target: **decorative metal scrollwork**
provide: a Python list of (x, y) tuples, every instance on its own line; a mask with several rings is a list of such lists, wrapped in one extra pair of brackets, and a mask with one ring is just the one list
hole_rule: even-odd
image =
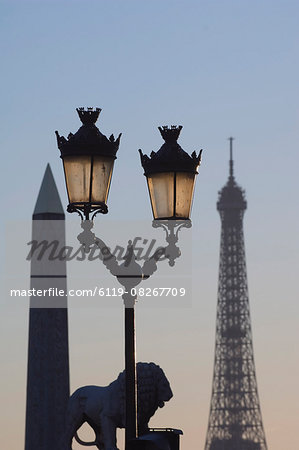
[(81, 219), (84, 220), (84, 219), (89, 220), (90, 213), (91, 215), (92, 213), (91, 220), (99, 213), (106, 214), (108, 213), (108, 209), (107, 205), (103, 202), (77, 202), (75, 203), (70, 203), (67, 207), (67, 212), (71, 213), (76, 212), (80, 215)]
[(191, 220), (154, 220), (152, 223), (153, 228), (159, 228), (159, 227), (163, 228), (166, 233), (166, 241), (168, 242), (168, 246), (165, 249), (165, 255), (169, 262), (169, 264), (172, 268), (175, 264), (175, 260), (180, 257), (181, 253), (179, 248), (176, 244), (178, 241), (178, 237), (179, 231), (183, 228), (191, 228), (192, 224)]

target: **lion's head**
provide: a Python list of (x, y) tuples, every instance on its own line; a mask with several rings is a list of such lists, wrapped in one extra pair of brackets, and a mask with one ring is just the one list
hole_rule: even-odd
[[(169, 382), (161, 368), (153, 362), (148, 363), (140, 362), (136, 364), (137, 374), (137, 383), (138, 389), (137, 393), (138, 413), (138, 433), (142, 434), (148, 431), (148, 423), (151, 418), (159, 407), (162, 408), (165, 402), (170, 400), (173, 395)], [(125, 403), (125, 371), (123, 371), (114, 383), (118, 384), (119, 391), (121, 391), (122, 414), (124, 421)]]

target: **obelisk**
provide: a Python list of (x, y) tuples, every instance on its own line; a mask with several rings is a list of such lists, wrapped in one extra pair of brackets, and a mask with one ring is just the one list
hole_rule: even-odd
[(48, 163), (40, 189), (33, 214), (31, 252), (31, 285), (32, 295), (30, 301), (27, 388), (25, 450), (60, 450), (61, 437), (64, 431), (64, 424), (66, 407), (69, 396), (69, 372), (66, 270), (66, 262), (63, 257), (63, 248), (65, 244), (65, 217), (61, 202), (51, 169)]

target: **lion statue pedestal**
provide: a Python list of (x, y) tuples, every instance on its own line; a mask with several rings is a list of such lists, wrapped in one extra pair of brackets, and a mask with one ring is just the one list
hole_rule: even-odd
[[(77, 389), (72, 395), (69, 400), (66, 419), (66, 428), (63, 445), (63, 450), (72, 450), (72, 444), (73, 436), (82, 445), (89, 446), (93, 445), (102, 450), (118, 450), (116, 444), (116, 428), (125, 428), (125, 371), (123, 371), (115, 381), (104, 387), (96, 386), (87, 386)], [(148, 423), (151, 418), (159, 407), (162, 408), (165, 402), (170, 400), (173, 395), (168, 381), (163, 371), (159, 366), (152, 362), (149, 363), (137, 362), (138, 410), (138, 435), (142, 435), (148, 432)], [(91, 442), (84, 442), (77, 436), (77, 430), (86, 422), (91, 426), (95, 433), (95, 440)]]

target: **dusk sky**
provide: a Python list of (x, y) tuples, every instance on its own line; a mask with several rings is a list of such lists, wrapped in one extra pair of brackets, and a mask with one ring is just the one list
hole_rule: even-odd
[[(192, 293), (188, 299), (172, 303), (143, 298), (137, 304), (137, 360), (153, 361), (165, 369), (175, 396), (152, 420), (151, 425), (181, 428), (184, 432), (181, 442), (181, 450), (203, 450), (207, 430), (213, 371), (220, 235), (220, 221), (216, 206), (218, 193), (228, 178), (229, 137), (234, 136), (235, 179), (245, 189), (248, 206), (244, 219), (244, 226), (255, 363), (263, 421), (269, 450), (294, 450), (299, 447), (298, 426), (299, 335), (298, 316), (298, 240), (299, 52), (299, 2), (287, 0), (184, 0), (60, 0), (0, 1), (1, 90), (2, 206), (2, 250), (1, 337), (0, 341), (1, 373), (0, 398), (2, 406), (0, 448), (12, 450), (23, 449), (24, 439), (29, 299), (9, 298), (9, 289), (19, 284), (28, 290), (30, 266), (25, 257), (31, 235), (31, 217), (46, 165), (50, 162), (63, 205), (67, 205), (62, 167), (54, 131), (66, 136), (81, 126), (74, 108), (93, 106), (103, 108), (97, 124), (104, 135), (123, 133), (108, 200), (108, 217), (97, 216), (94, 229), (97, 235), (112, 240), (122, 239), (115, 226), (120, 222), (129, 235), (136, 235), (135, 221), (150, 224), (152, 219), (146, 183), (140, 163), (138, 149), (148, 154), (159, 149), (163, 142), (156, 127), (164, 125), (183, 125), (179, 143), (188, 152), (204, 149), (194, 197), (191, 230), (182, 230), (182, 239), (192, 239), (192, 257), (185, 252), (169, 279), (170, 284), (185, 270), (192, 276)], [(87, 384), (107, 385), (124, 369), (123, 345), (123, 303), (89, 305), (83, 298), (69, 300), (69, 313), (71, 390)], [(67, 214), (67, 242), (75, 242), (80, 229), (79, 216)], [(91, 263), (80, 264), (82, 279), (92, 272), (92, 284), (99, 271), (99, 285), (104, 269), (98, 260)], [(79, 286), (78, 268), (72, 263), (68, 268), (68, 287)]]

